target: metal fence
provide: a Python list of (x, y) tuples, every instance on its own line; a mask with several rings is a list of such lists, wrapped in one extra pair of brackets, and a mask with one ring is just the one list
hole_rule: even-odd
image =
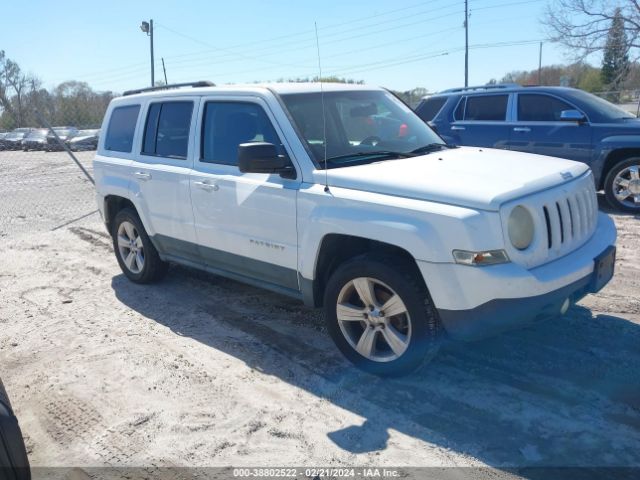
[(46, 119), (36, 114), (40, 124), (24, 128), (22, 132), (0, 134), (0, 239), (18, 236), (22, 234), (55, 230), (70, 224), (97, 221), (98, 216), (95, 201), (95, 190), (91, 180), (93, 159), (97, 137), (94, 129), (79, 128), (74, 125), (58, 126), (48, 124)]

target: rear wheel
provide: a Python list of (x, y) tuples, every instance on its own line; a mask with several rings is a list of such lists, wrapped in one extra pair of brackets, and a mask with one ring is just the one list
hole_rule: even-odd
[(607, 200), (614, 208), (625, 211), (635, 213), (640, 213), (640, 157), (635, 157), (623, 161), (613, 166), (606, 177), (604, 187)]
[(328, 281), (324, 301), (325, 319), (329, 333), (342, 353), (359, 368), (374, 374), (384, 376), (398, 376), (408, 374), (433, 357), (437, 351), (440, 330), (438, 318), (427, 291), (415, 276), (413, 270), (396, 259), (365, 255), (348, 261), (337, 269)]
[(157, 251), (151, 242), (135, 210), (126, 208), (117, 213), (112, 226), (112, 234), (114, 249), (118, 262), (124, 274), (131, 280), (137, 283), (151, 283), (161, 279), (166, 273), (168, 264), (160, 259)]

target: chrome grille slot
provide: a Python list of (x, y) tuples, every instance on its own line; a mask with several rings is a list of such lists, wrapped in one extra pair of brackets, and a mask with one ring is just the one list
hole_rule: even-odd
[(569, 210), (571, 221), (572, 238), (579, 236), (580, 228), (579, 216), (575, 205), (570, 197), (567, 197), (567, 203)]
[(543, 208), (546, 226), (547, 236), (547, 243), (549, 250), (552, 246), (553, 242), (552, 233), (552, 229), (548, 210), (546, 206)]
[(560, 248), (562, 241), (562, 221), (559, 214), (559, 209), (556, 208), (557, 202), (553, 203), (554, 204), (544, 206), (545, 217), (548, 231), (548, 245), (549, 249), (554, 248)]
[(588, 217), (583, 195), (581, 191), (576, 193), (575, 199), (579, 210), (581, 228), (579, 234), (580, 237), (584, 236), (588, 228)]
[(571, 220), (569, 212), (567, 205), (566, 199), (556, 202), (556, 207), (557, 207), (561, 222), (561, 240), (563, 243), (572, 241), (571, 226)]

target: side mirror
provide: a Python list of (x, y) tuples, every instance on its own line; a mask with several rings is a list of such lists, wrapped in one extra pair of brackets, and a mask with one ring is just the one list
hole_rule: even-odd
[(295, 179), (295, 171), (289, 159), (283, 155), (278, 155), (277, 149), (275, 145), (267, 142), (252, 142), (238, 145), (238, 164), (240, 172), (245, 173), (262, 173), (271, 174), (276, 173), (291, 179), (292, 172)]
[(584, 122), (586, 119), (583, 113), (577, 110), (564, 110), (561, 112), (560, 119), (562, 121), (576, 122), (580, 123)]

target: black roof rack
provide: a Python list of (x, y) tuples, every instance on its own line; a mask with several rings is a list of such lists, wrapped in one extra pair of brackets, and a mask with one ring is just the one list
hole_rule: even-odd
[(439, 93), (451, 93), (468, 91), (483, 90), (498, 89), (515, 88), (519, 88), (521, 85), (514, 83), (506, 83), (502, 84), (498, 84), (475, 86), (463, 87), (448, 89)]
[(141, 93), (148, 92), (184, 87), (208, 87), (215, 86), (214, 82), (206, 81), (199, 81), (195, 82), (191, 82), (172, 84), (165, 85), (145, 88), (130, 90), (124, 92), (122, 96), (127, 96)]

